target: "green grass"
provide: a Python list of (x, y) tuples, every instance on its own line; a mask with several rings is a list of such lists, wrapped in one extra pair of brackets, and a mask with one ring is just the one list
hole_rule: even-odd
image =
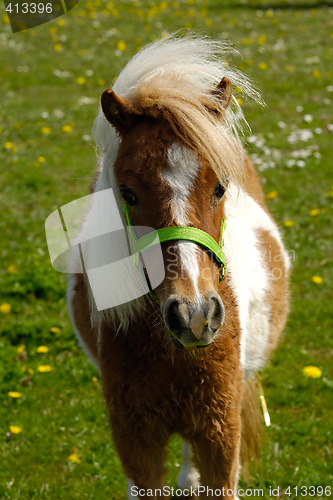
[[(187, 1), (151, 2), (140, 0), (114, 2), (81, 0), (78, 6), (64, 17), (26, 32), (12, 34), (9, 26), (4, 23), (0, 35), (1, 98), (0, 119), (1, 192), (0, 304), (10, 304), (10, 312), (0, 314), (0, 499), (126, 499), (126, 482), (112, 444), (100, 384), (92, 367), (78, 347), (67, 315), (65, 301), (66, 279), (51, 268), (44, 233), (44, 220), (56, 208), (87, 193), (96, 161), (90, 130), (98, 107), (99, 97), (126, 62), (138, 49), (163, 33), (185, 28), (220, 39), (226, 38), (235, 44), (242, 54), (231, 61), (250, 76), (262, 91), (267, 107), (261, 108), (251, 102), (242, 104), (253, 131), (248, 147), (260, 170), (266, 192), (278, 192), (268, 205), (282, 229), (287, 247), (293, 252), (292, 297), (291, 312), (284, 339), (262, 377), (273, 426), (265, 431), (261, 465), (247, 484), (249, 488), (265, 488), (265, 498), (269, 498), (269, 486), (332, 486), (332, 418), (333, 410), (331, 361), (333, 352), (331, 304), (332, 260), (332, 185), (330, 148), (333, 136), (332, 99), (333, 9), (311, 1)], [(171, 443), (169, 452), (170, 484), (174, 485), (180, 463), (180, 444), (177, 438)], [(322, 369), (322, 378), (307, 379), (301, 371), (310, 364)], [(81, 456), (80, 464), (70, 463), (69, 457), (75, 451)], [(37, 371), (39, 365), (50, 365), (53, 369), (49, 374)], [(22, 432), (15, 435), (9, 432), (10, 425), (21, 426)], [(8, 391), (19, 391), (23, 396), (15, 400), (8, 396)], [(49, 346), (49, 354), (35, 352), (39, 345)], [(313, 275), (323, 277), (321, 285), (312, 281)], [(285, 227), (285, 220), (293, 220), (294, 226)], [(64, 124), (73, 128), (71, 132), (62, 131)], [(293, 493), (279, 498), (299, 498)], [(303, 139), (301, 130), (311, 132)], [(318, 215), (309, 214), (312, 209), (318, 209)]]

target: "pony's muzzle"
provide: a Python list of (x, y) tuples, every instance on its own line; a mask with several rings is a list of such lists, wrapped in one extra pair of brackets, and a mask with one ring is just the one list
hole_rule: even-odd
[(214, 339), (224, 320), (224, 307), (221, 298), (215, 293), (209, 293), (202, 301), (194, 303), (182, 298), (173, 297), (168, 299), (162, 308), (165, 322), (169, 330), (172, 341), (176, 347), (190, 349), (208, 346)]

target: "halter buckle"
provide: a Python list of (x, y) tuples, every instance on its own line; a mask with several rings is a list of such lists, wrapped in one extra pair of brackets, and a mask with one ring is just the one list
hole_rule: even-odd
[(219, 283), (221, 283), (225, 277), (225, 267), (223, 263), (221, 263), (219, 267)]

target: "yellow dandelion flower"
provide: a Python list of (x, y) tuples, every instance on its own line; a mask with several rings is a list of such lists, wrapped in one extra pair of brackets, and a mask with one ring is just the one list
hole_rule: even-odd
[(21, 372), (24, 373), (27, 371), (27, 367), (26, 366), (22, 366), (21, 368)]
[(17, 353), (20, 354), (24, 352), (26, 348), (26, 347), (25, 345), (21, 345), (17, 347)]
[(81, 459), (78, 453), (77, 452), (73, 452), (68, 458), (71, 463), (74, 463), (79, 464), (81, 461)]
[(254, 39), (251, 37), (246, 37), (248, 38), (243, 38), (241, 41), (242, 44), (245, 45), (250, 45), (254, 43)]
[(318, 209), (312, 209), (309, 211), (309, 215), (312, 216), (317, 216), (320, 212), (320, 210)]
[(38, 372), (41, 373), (48, 373), (53, 371), (53, 368), (49, 365), (39, 365), (37, 368)]
[(10, 433), (13, 434), (17, 434), (21, 433), (23, 429), (21, 427), (13, 425), (10, 425), (9, 428)]
[(17, 271), (17, 267), (13, 264), (12, 264), (7, 268), (7, 272), (12, 273), (16, 273)]
[(236, 98), (236, 99), (239, 105), (241, 106), (242, 105), (244, 101), (243, 98), (239, 97)]
[(15, 147), (14, 146), (13, 142), (8, 141), (7, 140), (4, 144), (5, 149), (7, 150), (11, 150)]
[(71, 133), (73, 131), (73, 127), (69, 124), (68, 125), (64, 125), (62, 128), (62, 131), (67, 133)]
[(28, 368), (28, 372), (31, 376), (32, 375), (36, 372), (31, 368)]
[(287, 227), (291, 227), (295, 226), (295, 222), (292, 220), (285, 220), (284, 222), (284, 226)]
[(308, 377), (311, 378), (319, 378), (322, 376), (322, 372), (318, 367), (314, 366), (307, 366), (303, 368), (303, 374)]
[(126, 50), (126, 42), (123, 40), (119, 40), (117, 44), (117, 49), (122, 52)]
[(102, 78), (100, 78), (97, 83), (98, 83), (98, 85), (102, 86), (106, 85), (106, 80)]
[(95, 383), (99, 382), (98, 381), (97, 377), (95, 376), (92, 377), (92, 382)]
[(53, 35), (54, 34), (58, 31), (57, 27), (56, 26), (52, 26), (49, 30), (49, 33)]
[(86, 81), (86, 78), (84, 77), (78, 77), (76, 81), (78, 85), (84, 85)]
[(38, 156), (37, 161), (40, 165), (41, 164), (45, 163), (46, 159), (44, 156)]
[(62, 18), (57, 21), (58, 26), (64, 26), (66, 25), (66, 21)]
[(42, 134), (47, 135), (49, 135), (51, 133), (52, 129), (49, 127), (45, 126), (44, 125), (41, 129)]
[(312, 277), (312, 282), (316, 284), (322, 284), (323, 282), (323, 278), (320, 276), (316, 275)]
[(50, 330), (52, 333), (58, 333), (60, 332), (60, 328), (53, 326), (55, 327), (51, 327)]
[(278, 195), (277, 191), (273, 191), (269, 192), (266, 196), (267, 199), (270, 200), (275, 199)]
[(269, 66), (268, 65), (268, 64), (264, 62), (260, 62), (262, 63), (259, 63), (259, 68), (262, 70), (267, 70)]
[(56, 43), (53, 48), (55, 48), (53, 49), (57, 52), (61, 52), (63, 49), (63, 45), (60, 43)]
[(44, 345), (40, 345), (42, 346), (38, 346), (36, 350), (37, 353), (48, 353), (50, 351), (49, 347), (48, 347)]
[(8, 396), (14, 399), (18, 399), (18, 398), (22, 397), (22, 394), (18, 392), (14, 391), (10, 391), (9, 393), (8, 391)]
[(320, 70), (314, 70), (312, 73), (313, 78), (319, 78), (321, 74)]
[(265, 34), (263, 34), (258, 38), (257, 43), (260, 45), (264, 44), (267, 40), (267, 35)]
[(7, 303), (2, 303), (0, 306), (0, 312), (4, 314), (8, 314), (11, 310), (11, 305)]
[(213, 25), (213, 23), (212, 19), (206, 19), (205, 21), (205, 25), (209, 27)]

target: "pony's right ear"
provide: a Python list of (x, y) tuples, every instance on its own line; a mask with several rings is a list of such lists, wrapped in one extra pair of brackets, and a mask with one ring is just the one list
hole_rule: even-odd
[(101, 106), (104, 114), (106, 118), (117, 131), (121, 135), (127, 131), (133, 124), (135, 116), (132, 103), (128, 100), (122, 97), (116, 95), (112, 89), (108, 89), (103, 92), (101, 99)]
[(207, 110), (214, 115), (219, 119), (224, 116), (225, 112), (229, 106), (232, 100), (232, 85), (230, 81), (225, 77), (223, 77), (219, 84), (209, 93), (214, 98), (207, 102), (205, 104)]
[(230, 81), (230, 80), (225, 77), (223, 77), (221, 81), (213, 91), (214, 95), (218, 97), (222, 103), (223, 108), (226, 110), (229, 106), (231, 102), (232, 98), (232, 85)]

